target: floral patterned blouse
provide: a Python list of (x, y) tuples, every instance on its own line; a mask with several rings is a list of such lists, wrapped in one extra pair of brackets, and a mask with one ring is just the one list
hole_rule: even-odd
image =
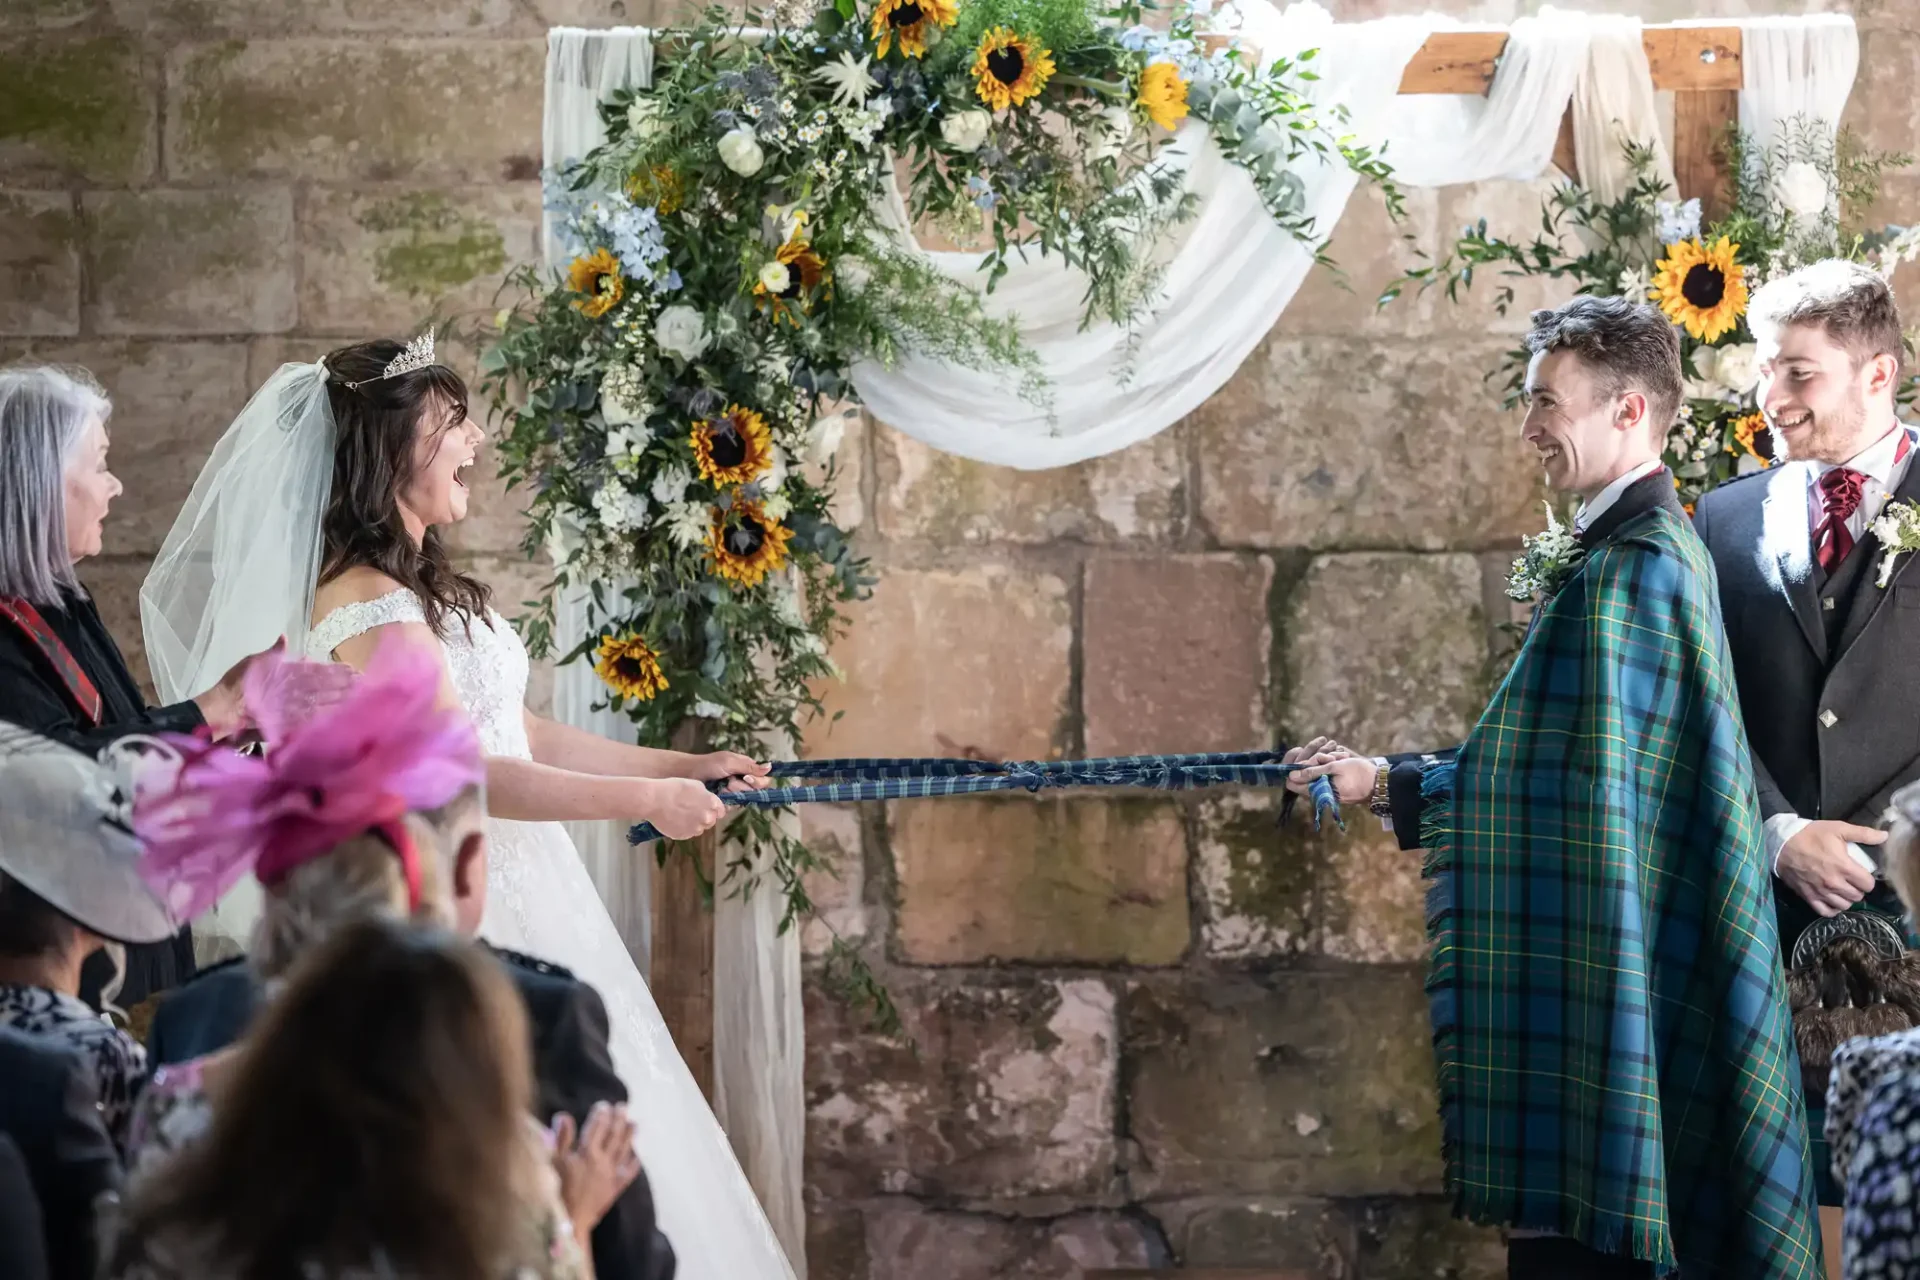
[[(204, 1084), (204, 1059), (158, 1069), (138, 1101), (129, 1129), (127, 1165), (130, 1185), (161, 1171), (173, 1155), (200, 1140), (210, 1127), (213, 1115)], [(544, 1172), (545, 1202), (529, 1207), (519, 1259), (502, 1271), (499, 1280), (592, 1280), (591, 1264), (579, 1246), (561, 1199), (558, 1178), (549, 1162), (539, 1127), (529, 1118), (528, 1139)], [(108, 1280), (232, 1280), (234, 1273), (208, 1252), (208, 1245), (177, 1234), (141, 1241), (132, 1261), (123, 1261)], [(376, 1258), (369, 1268), (331, 1274), (309, 1267), (300, 1280), (405, 1280), (393, 1267)]]
[(1844, 1186), (1843, 1273), (1847, 1280), (1920, 1280), (1920, 1029), (1845, 1042), (1834, 1054), (1825, 1129), (1832, 1152), (1834, 1178)]
[(0, 1024), (26, 1034), (54, 1039), (79, 1052), (92, 1065), (105, 1126), (124, 1156), (129, 1122), (147, 1066), (144, 1047), (76, 997), (45, 988), (14, 984), (0, 984)]

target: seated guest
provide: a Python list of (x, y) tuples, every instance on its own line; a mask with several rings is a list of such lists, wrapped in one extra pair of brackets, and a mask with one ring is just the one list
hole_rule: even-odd
[[(1832, 1174), (1843, 1189), (1843, 1271), (1848, 1280), (1920, 1279), (1920, 1027), (1888, 1035), (1847, 1041), (1834, 1052), (1825, 1124), (1833, 1161)], [(1894, 887), (1910, 918), (1920, 917), (1920, 783), (1912, 783), (1893, 795), (1894, 822), (1881, 852), (1887, 881)], [(1920, 996), (1889, 984), (1896, 996)]]
[[(0, 1133), (18, 1153), (38, 1204), (38, 1217), (47, 1273), (54, 1280), (93, 1280), (97, 1274), (99, 1226), (104, 1210), (113, 1203), (121, 1184), (120, 1162), (102, 1121), (90, 1063), (80, 1053), (58, 1042), (0, 1028)], [(18, 1208), (0, 1178), (0, 1195), (9, 1200), (0, 1223), (8, 1229), (0, 1239), (0, 1265), (10, 1261), (14, 1247), (11, 1213)], [(14, 1270), (0, 1270), (10, 1280)]]
[[(478, 743), (469, 726), (433, 709), (439, 683), (429, 661), (404, 646), (388, 646), (340, 704), (298, 726), (281, 728), (277, 697), (253, 698), (273, 746), (265, 760), (240, 762), (251, 790), (246, 798), (223, 799), (222, 778), (190, 766), (167, 788), (144, 783), (135, 826), (164, 828), (175, 804), (186, 816), (205, 815), (220, 829), (189, 825), (154, 843), (160, 859), (179, 858), (174, 869), (155, 868), (163, 879), (205, 874), (208, 855), (224, 863), (209, 883), (188, 888), (192, 902), (211, 901), (249, 864), (263, 884), (263, 905), (250, 956), (209, 970), (163, 1000), (151, 1027), (150, 1048), (159, 1070), (136, 1125), (135, 1164), (143, 1164), (172, 1135), (204, 1128), (206, 1099), (193, 1075), (172, 1068), (231, 1046), (251, 1026), (264, 1000), (299, 960), (343, 927), (368, 919), (415, 919), (477, 933), (485, 902), (487, 840)], [(565, 1115), (584, 1125), (596, 1105), (625, 1103), (625, 1090), (611, 1063), (606, 1009), (597, 993), (560, 968), (497, 951), (528, 1009), (537, 1116)], [(658, 1231), (645, 1175), (636, 1178), (593, 1233), (594, 1262), (601, 1280), (672, 1280), (674, 1255)], [(247, 821), (247, 813), (279, 792), (317, 782), (325, 792), (311, 818), (286, 819), (271, 827)], [(344, 769), (360, 757), (328, 745), (341, 738), (350, 745), (369, 744), (381, 789), (356, 797), (361, 777)], [(363, 806), (388, 794), (403, 797), (407, 812), (398, 825), (371, 830), (376, 813)], [(304, 666), (275, 658), (262, 665), (262, 678), (279, 666)], [(403, 842), (412, 852), (412, 870), (398, 850)]]
[(524, 1010), (502, 968), (473, 943), (436, 930), (392, 919), (347, 925), (301, 963), (235, 1055), (209, 1068), (217, 1095), (209, 1129), (150, 1176), (135, 1179), (107, 1274), (115, 1280), (238, 1280), (274, 1276), (337, 1280), (378, 1276), (404, 1280), (568, 1280), (592, 1276), (584, 1226), (605, 1209), (639, 1168), (626, 1123), (596, 1116), (597, 1133), (555, 1171), (530, 1112), (532, 1089)]
[(0, 730), (0, 1024), (21, 1032), (54, 1038), (79, 1051), (91, 1067), (108, 1130), (121, 1142), (134, 1094), (146, 1069), (142, 1046), (79, 999), (82, 965), (106, 943), (148, 943), (173, 936), (176, 921), (139, 876), (139, 843), (129, 829), (113, 773), (100, 763), (48, 740), (10, 727)]
[(42, 1209), (24, 1156), (10, 1137), (0, 1133), (0, 1274), (18, 1280), (48, 1280), (49, 1274)]
[[(109, 400), (91, 377), (82, 370), (29, 366), (0, 369), (0, 719), (92, 753), (124, 736), (161, 730), (192, 731), (203, 727), (222, 737), (239, 729), (243, 721), (241, 690), (245, 661), (194, 701), (151, 709), (76, 572), (78, 561), (101, 553), (105, 516), (123, 486), (107, 467)], [(183, 930), (177, 937), (128, 950), (119, 1000), (131, 1007), (193, 974), (192, 938)], [(92, 1003), (105, 977), (97, 967), (89, 973), (85, 992)]]

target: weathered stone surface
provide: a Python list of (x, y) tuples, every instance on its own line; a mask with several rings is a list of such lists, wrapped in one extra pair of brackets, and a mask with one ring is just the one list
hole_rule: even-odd
[(1131, 1135), (1141, 1149), (1130, 1179), (1135, 1194), (1150, 1199), (1203, 1195), (1375, 1195), (1419, 1193), (1436, 1189), (1440, 1178), (1439, 1129), (1425, 995), (1417, 970), (1366, 969), (1334, 973), (1289, 973), (1260, 978), (1211, 975), (1145, 980), (1128, 987), (1122, 1017), (1132, 1087), (1128, 1099)]
[(239, 190), (95, 192), (83, 196), (88, 266), (85, 308), (91, 330), (108, 334), (237, 334), (283, 332), (295, 324), (292, 193), (283, 187)]
[(867, 523), (867, 491), (874, 427), (867, 415), (851, 408), (843, 413), (845, 420), (841, 442), (830, 462), (815, 463), (802, 461), (800, 471), (810, 484), (821, 487), (831, 480), (834, 496), (829, 505), (829, 515), (842, 530), (852, 531)]
[(1113, 1202), (1116, 1193), (1114, 1115), (1117, 1062), (1114, 994), (1104, 983), (1087, 980), (1056, 980), (988, 987), (958, 987), (895, 974), (888, 979), (913, 1045), (884, 1040), (858, 1027), (844, 1004), (817, 989), (808, 992), (808, 1180), (820, 1195), (842, 1200), (882, 1193), (993, 1201), (1001, 1208), (1045, 1213), (1071, 1206)]
[(825, 866), (806, 873), (802, 881), (816, 908), (817, 916), (803, 923), (801, 939), (803, 953), (813, 957), (828, 953), (835, 935), (848, 942), (857, 942), (867, 935), (868, 923), (865, 893), (864, 848), (859, 810), (853, 806), (813, 804), (798, 807), (802, 840)]
[(1507, 1275), (1506, 1248), (1498, 1230), (1470, 1225), (1453, 1217), (1446, 1202), (1424, 1199), (1394, 1202), (1377, 1202), (1357, 1209), (1359, 1275), (1365, 1280), (1499, 1280)]
[(1179, 807), (1170, 800), (1140, 797), (1048, 799), (980, 797), (901, 802), (892, 808), (892, 842), (898, 898), (897, 937), (904, 958), (919, 964), (960, 964), (999, 961), (1163, 965), (1177, 963), (1189, 943), (1185, 840)]
[(1180, 431), (1166, 431), (1114, 454), (1072, 466), (1044, 471), (1024, 471), (988, 465), (937, 451), (887, 426), (875, 432), (879, 528), (889, 537), (927, 540), (945, 546), (963, 543), (1038, 543), (1064, 538), (1100, 543), (1164, 541), (1179, 535), (1186, 525), (1186, 486)]
[(306, 195), (299, 214), (301, 325), (307, 331), (359, 336), (378, 332), (413, 333), (429, 312), (475, 312), (488, 306), (507, 267), (539, 257), (540, 197), (537, 184), (517, 183), (502, 187), (442, 190), (422, 189), (365, 191), (313, 190)]
[(147, 665), (139, 608), (139, 591), (150, 567), (148, 557), (103, 556), (81, 561), (78, 570), (81, 580), (93, 597), (109, 633), (115, 640), (149, 703), (156, 698)]
[(0, 42), (0, 169), (12, 182), (24, 177), (70, 177), (101, 182), (135, 182), (150, 176), (154, 167), (157, 105), (155, 86), (143, 67), (139, 45), (124, 37), (71, 38), (49, 36)]
[[(1472, 288), (1462, 289), (1457, 302), (1446, 299), (1443, 285), (1436, 285), (1422, 302), (1429, 314), (1428, 330), (1446, 340), (1463, 332), (1485, 332), (1509, 336), (1502, 349), (1518, 346), (1517, 337), (1525, 333), (1531, 311), (1565, 304), (1572, 292), (1567, 282), (1550, 278), (1508, 275), (1498, 270), (1477, 270)], [(1431, 193), (1436, 203), (1432, 253), (1436, 261), (1448, 254), (1466, 229), (1484, 219), (1490, 233), (1530, 245), (1542, 235), (1542, 207), (1565, 179), (1552, 170), (1532, 182), (1498, 181), (1441, 187)], [(1506, 420), (1498, 417), (1499, 396), (1508, 378), (1504, 371), (1483, 385), (1488, 413), (1475, 416), (1473, 400), (1465, 402), (1466, 420), (1497, 431)], [(1491, 372), (1501, 365), (1498, 359), (1471, 369), (1476, 376)], [(1512, 295), (1502, 312), (1498, 304), (1508, 289)], [(1561, 242), (1565, 248), (1575, 245), (1570, 237)]]
[(460, 35), (495, 32), (515, 24), (514, 0), (422, 0), (418, 3), (394, 4), (386, 0), (336, 0), (290, 5), (281, 0), (111, 0), (113, 16), (124, 27), (200, 38), (212, 35), (296, 35), (339, 32)]
[(1353, 1228), (1342, 1208), (1324, 1201), (1297, 1199), (1186, 1200), (1147, 1206), (1164, 1229), (1175, 1257), (1182, 1268), (1220, 1268), (1301, 1269), (1306, 1276), (1344, 1277), (1352, 1275)]
[(1910, 150), (1920, 119), (1920, 105), (1910, 90), (1920, 69), (1920, 32), (1915, 32), (1911, 12), (1903, 4), (1871, 3), (1865, 7), (1880, 14), (1900, 13), (1897, 26), (1869, 17), (1871, 36), (1861, 40), (1859, 68), (1843, 123), (1858, 131), (1863, 140), (1874, 147), (1900, 151)]
[(870, 1262), (866, 1248), (865, 1221), (860, 1211), (818, 1196), (808, 1187), (806, 1211), (807, 1244), (807, 1273), (811, 1280), (870, 1280)]
[(1236, 376), (1193, 415), (1200, 440), (1200, 513), (1205, 524), (1220, 541), (1233, 546), (1322, 548), (1357, 546), (1435, 548), (1511, 544), (1537, 526), (1539, 470), (1519, 439), (1518, 416), (1501, 411), (1498, 393), (1482, 379), (1509, 343), (1494, 339), (1410, 344), (1342, 338), (1270, 338), (1250, 356)]
[(1274, 569), (1266, 559), (1223, 556), (1097, 558), (1087, 565), (1083, 611), (1085, 742), (1089, 755), (1259, 750), (1269, 744), (1265, 712), (1271, 639), (1267, 607)]
[(1459, 742), (1485, 707), (1487, 655), (1480, 569), (1471, 555), (1420, 556), (1366, 553), (1315, 558), (1283, 608), (1286, 677), (1283, 722), (1294, 740), (1327, 733), (1353, 750), (1374, 753), (1429, 749)]
[(1330, 833), (1324, 840), (1325, 856), (1316, 904), (1318, 952), (1332, 959), (1373, 964), (1424, 964), (1430, 952), (1424, 909), (1426, 888), (1420, 876), (1422, 854), (1400, 849), (1396, 837), (1360, 806), (1347, 806), (1348, 831)]
[[(631, 25), (658, 27), (685, 20), (698, 11), (699, 6), (692, 0), (530, 0), (530, 6), (546, 26), (569, 25), (592, 27)], [(727, 6), (739, 10), (744, 6), (736, 2)]]
[[(1106, 1268), (1137, 1269), (1159, 1263), (1154, 1244), (1136, 1218), (1109, 1213), (1074, 1213), (1045, 1222), (1025, 1223), (995, 1216), (930, 1209), (900, 1198), (865, 1208), (865, 1248), (872, 1270), (859, 1280), (979, 1280), (983, 1277), (1056, 1280)], [(817, 1276), (815, 1280), (843, 1280), (834, 1276)]]
[(1062, 740), (1061, 722), (1068, 709), (1071, 609), (1066, 582), (1053, 574), (1028, 572), (1001, 564), (984, 564), (961, 570), (892, 570), (885, 573), (872, 599), (851, 608), (851, 630), (833, 649), (847, 679), (821, 690), (828, 716), (808, 730), (806, 750), (812, 756), (908, 755), (977, 753), (991, 759), (1030, 759), (1047, 757)]
[(1289, 828), (1278, 827), (1278, 798), (1274, 793), (1237, 789), (1223, 789), (1208, 793), (1199, 806), (1196, 875), (1204, 908), (1201, 933), (1204, 950), (1211, 955), (1232, 960), (1308, 953), (1316, 943), (1316, 907), (1326, 850), (1298, 813)]
[(99, 380), (113, 402), (109, 463), (125, 490), (113, 503), (105, 525), (104, 552), (107, 556), (152, 556), (158, 549), (215, 443), (247, 398), (246, 349), (239, 343), (210, 341), (44, 340), (33, 343), (30, 359), (85, 368)]
[(0, 9), (0, 30), (51, 30), (74, 26), (97, 14), (102, 0), (9, 0), (8, 4)]
[(1396, 335), (1422, 332), (1431, 321), (1432, 302), (1410, 293), (1382, 307), (1377, 301), (1386, 287), (1406, 271), (1423, 265), (1416, 250), (1429, 247), (1436, 194), (1423, 188), (1403, 191), (1408, 218), (1398, 224), (1389, 216), (1384, 199), (1376, 187), (1363, 186), (1353, 191), (1326, 249), (1338, 271), (1319, 266), (1311, 269), (1273, 331), (1279, 335)]
[(307, 181), (404, 180), (491, 181), (537, 177), (545, 42), (537, 39), (447, 40), (275, 40), (184, 46), (168, 56), (167, 154), (174, 174), (191, 180), (225, 176), (297, 175)]
[(62, 192), (0, 192), (0, 332), (19, 334), (74, 334), (79, 328), (80, 271), (77, 226), (72, 197)]

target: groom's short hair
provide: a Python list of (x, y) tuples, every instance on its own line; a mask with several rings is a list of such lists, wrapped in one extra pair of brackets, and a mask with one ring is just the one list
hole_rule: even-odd
[(1648, 414), (1657, 439), (1664, 440), (1673, 423), (1681, 401), (1683, 386), (1679, 342), (1673, 325), (1652, 305), (1620, 297), (1580, 296), (1555, 309), (1533, 311), (1525, 345), (1531, 354), (1561, 350), (1572, 351), (1593, 371), (1599, 391), (1609, 397), (1637, 390), (1647, 398)]

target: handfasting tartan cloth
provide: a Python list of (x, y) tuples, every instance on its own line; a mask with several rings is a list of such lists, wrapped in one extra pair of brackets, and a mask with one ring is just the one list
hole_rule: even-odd
[(1655, 508), (1592, 549), (1541, 611), (1518, 657), (1452, 765), (1436, 766), (1423, 781), (1433, 955), (1428, 983), (1442, 1107), (1446, 1182), (1461, 1217), (1562, 1234), (1605, 1253), (1630, 1254), (1684, 1280), (1824, 1277), (1815, 1219), (1807, 1132), (1746, 739), (1708, 553), (1681, 517)]

